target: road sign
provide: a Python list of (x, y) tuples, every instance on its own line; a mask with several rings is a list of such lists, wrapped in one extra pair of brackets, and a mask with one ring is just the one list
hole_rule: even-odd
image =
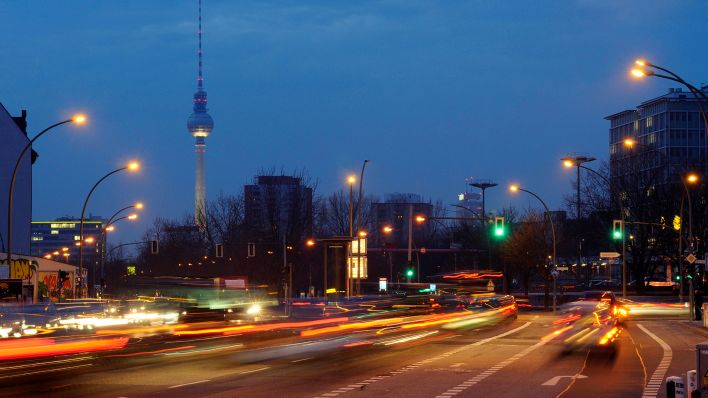
[(555, 268), (559, 271), (568, 271), (569, 269), (569, 267), (565, 266), (559, 266)]
[(558, 269), (555, 269), (555, 268), (551, 271), (551, 275), (555, 278), (559, 275), (559, 273)]
[(688, 264), (692, 264), (696, 262), (697, 258), (695, 255), (691, 254), (689, 254), (685, 259), (690, 263)]
[(620, 257), (620, 253), (616, 252), (600, 252), (600, 258), (616, 258)]

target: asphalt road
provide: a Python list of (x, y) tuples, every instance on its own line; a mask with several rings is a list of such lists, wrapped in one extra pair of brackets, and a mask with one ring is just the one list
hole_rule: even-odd
[[(665, 318), (630, 320), (619, 339), (619, 350), (615, 356), (583, 350), (565, 355), (559, 337), (554, 336), (553, 315), (522, 314), (516, 319), (466, 332), (441, 332), (411, 341), (388, 346), (359, 344), (361, 339), (349, 344), (338, 336), (319, 339), (311, 345), (287, 336), (265, 342), (245, 341), (238, 337), (198, 338), (138, 346), (137, 351), (108, 358), (90, 355), (56, 358), (41, 365), (0, 365), (0, 396), (109, 397), (354, 397), (654, 397), (665, 397), (664, 379), (668, 376), (682, 374), (694, 368), (696, 343), (708, 340), (708, 332), (681, 320)], [(193, 347), (185, 353), (183, 347)]]

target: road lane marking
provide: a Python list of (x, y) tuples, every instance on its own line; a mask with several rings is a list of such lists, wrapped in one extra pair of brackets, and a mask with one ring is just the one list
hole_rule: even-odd
[[(77, 362), (94, 359), (90, 357), (82, 357), (51, 361), (43, 362), (41, 364), (42, 366), (58, 364), (60, 363)], [(38, 363), (31, 363), (29, 364), (25, 364), (21, 365), (0, 367), (0, 372), (4, 372), (4, 371), (21, 369), (31, 367), (36, 367)]]
[(552, 340), (553, 339), (544, 339), (525, 349), (506, 360), (501, 362), (495, 366), (464, 382), (436, 396), (436, 398), (448, 398), (451, 396), (456, 395), (485, 379), (505, 367), (523, 357)]
[(237, 374), (246, 374), (253, 373), (268, 369), (271, 367), (267, 366), (265, 367), (264, 367), (252, 370), (241, 372)]
[(650, 378), (649, 383), (646, 384), (642, 398), (656, 398), (672, 360), (672, 348), (664, 341), (641, 324), (637, 324), (637, 327), (643, 331), (660, 345), (663, 351), (662, 359)]
[[(425, 359), (396, 370), (389, 372), (385, 375), (381, 375), (378, 379), (374, 378), (365, 380), (365, 381), (350, 385), (347, 387), (356, 387), (360, 388), (371, 383), (405, 373), (405, 372), (416, 369), (420, 366), (430, 363), (437, 360), (443, 359), (473, 347), (485, 344), (489, 342), (512, 334), (522, 330), (531, 325), (533, 322), (527, 322), (519, 327), (507, 331), (503, 333), (486, 338), (473, 343), (462, 346), (434, 357)], [(338, 395), (341, 392), (336, 392), (341, 389), (339, 388), (326, 393), (321, 394), (315, 397), (318, 398), (326, 398)], [(537, 319), (539, 316), (534, 316), (533, 320)]]
[(577, 374), (575, 375), (570, 375), (556, 376), (550, 379), (542, 384), (544, 386), (556, 386), (561, 379), (564, 378), (570, 378), (571, 380), (576, 379), (582, 379), (587, 378), (589, 377), (581, 374)]
[(168, 387), (168, 389), (180, 388), (181, 387), (198, 384), (208, 382), (212, 380), (206, 379), (204, 380), (203, 380), (187, 383), (175, 385)]
[(290, 361), (293, 363), (296, 363), (309, 360), (315, 358), (313, 357), (306, 357), (308, 358), (304, 358)]
[(93, 362), (88, 364), (78, 365), (59, 368), (55, 368), (43, 370), (28, 372), (3, 376), (0, 376), (0, 379), (5, 379), (9, 378), (26, 376), (33, 375), (48, 373), (58, 372), (73, 369), (85, 367), (93, 366)]

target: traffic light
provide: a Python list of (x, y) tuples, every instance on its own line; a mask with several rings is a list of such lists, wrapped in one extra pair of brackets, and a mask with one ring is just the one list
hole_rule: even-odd
[(406, 276), (409, 278), (411, 278), (414, 274), (414, 273), (413, 269), (408, 269), (406, 272)]
[(681, 223), (682, 221), (680, 216), (679, 215), (675, 215), (672, 222), (673, 226), (673, 229), (677, 231), (681, 230)]
[(621, 220), (613, 220), (613, 227), (612, 238), (615, 240), (619, 240), (623, 238), (624, 231), (623, 228), (623, 221)]
[(223, 258), (223, 244), (219, 243), (215, 245), (215, 257), (218, 258)]
[(681, 281), (681, 275), (676, 275), (675, 279), (677, 280), (675, 281)]
[(157, 240), (151, 240), (150, 243), (151, 254), (158, 254), (159, 252), (159, 244)]
[(502, 237), (505, 235), (504, 224), (504, 217), (495, 217), (494, 222), (494, 233), (496, 237)]

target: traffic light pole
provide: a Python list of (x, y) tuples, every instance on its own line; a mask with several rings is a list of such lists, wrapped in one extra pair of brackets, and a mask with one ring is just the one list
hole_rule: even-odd
[(622, 235), (622, 297), (625, 298), (627, 297), (627, 278), (626, 255), (626, 246), (625, 227), (625, 223), (623, 220), (621, 225)]

